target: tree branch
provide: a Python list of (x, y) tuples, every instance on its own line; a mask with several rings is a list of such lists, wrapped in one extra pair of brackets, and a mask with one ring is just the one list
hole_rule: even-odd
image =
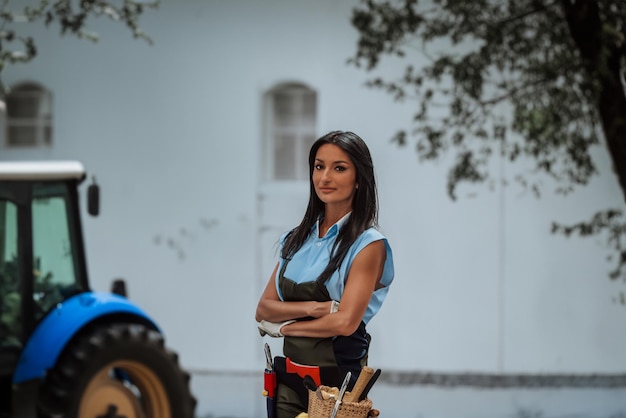
[(623, 76), (622, 62), (624, 58), (623, 52), (624, 46), (624, 40), (615, 44), (615, 38), (610, 38), (603, 26), (597, 1), (585, 0), (561, 0), (562, 5), (570, 32), (577, 48), (586, 73), (591, 80), (596, 80), (595, 98), (604, 134), (616, 174), (625, 200), (626, 200), (626, 137), (626, 94), (622, 80)]
[(494, 26), (505, 26), (509, 24), (526, 18), (535, 14), (541, 13), (558, 4), (559, 0), (553, 0), (552, 2), (541, 6), (537, 8), (532, 9), (518, 15), (507, 18), (496, 23)]

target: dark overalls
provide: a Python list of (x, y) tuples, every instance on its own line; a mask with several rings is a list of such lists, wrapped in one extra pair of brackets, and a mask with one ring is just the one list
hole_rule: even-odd
[[(293, 361), (301, 364), (319, 366), (321, 371), (323, 385), (334, 387), (339, 387), (348, 370), (352, 373), (352, 380), (348, 388), (352, 387), (362, 367), (366, 365), (370, 338), (366, 331), (365, 325), (362, 321), (356, 332), (349, 336), (339, 336), (327, 338), (295, 337), (284, 337), (283, 354)], [(306, 412), (308, 407), (308, 394), (301, 380), (296, 376), (286, 376), (278, 374), (277, 399), (277, 418), (293, 418), (301, 412)], [(331, 300), (325, 285), (318, 280), (299, 284), (283, 275), (289, 260), (285, 260), (279, 272), (278, 282), (284, 301), (314, 301), (323, 302)], [(300, 318), (304, 320), (313, 318)]]

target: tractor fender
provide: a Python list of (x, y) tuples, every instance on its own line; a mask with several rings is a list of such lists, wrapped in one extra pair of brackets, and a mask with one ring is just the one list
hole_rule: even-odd
[(13, 376), (13, 383), (17, 384), (29, 380), (44, 377), (47, 370), (53, 366), (66, 345), (76, 333), (86, 325), (97, 319), (107, 315), (124, 314), (137, 317), (153, 326), (155, 330), (160, 331), (158, 327), (148, 315), (129, 300), (116, 294), (100, 292), (85, 292), (72, 297), (57, 305), (38, 325), (27, 342), (21, 354)]

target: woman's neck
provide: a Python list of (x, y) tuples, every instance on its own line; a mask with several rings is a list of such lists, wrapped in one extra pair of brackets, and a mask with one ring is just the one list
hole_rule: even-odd
[(324, 237), (330, 227), (336, 223), (341, 219), (347, 214), (351, 212), (351, 207), (343, 208), (332, 208), (332, 209), (327, 206), (324, 213), (324, 216), (319, 225), (319, 236)]

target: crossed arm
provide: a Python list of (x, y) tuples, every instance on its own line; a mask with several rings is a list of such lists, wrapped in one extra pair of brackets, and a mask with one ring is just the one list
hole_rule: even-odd
[(361, 250), (353, 261), (348, 275), (338, 311), (330, 315), (331, 302), (303, 301), (285, 302), (280, 300), (276, 288), (275, 282), (278, 265), (276, 265), (256, 308), (256, 321), (284, 322), (288, 320), (306, 317), (315, 318), (308, 321), (298, 321), (281, 327), (281, 333), (286, 336), (318, 337), (322, 338), (340, 335), (348, 336), (355, 332), (361, 321), (377, 284), (382, 275), (386, 254), (383, 240), (379, 240), (371, 243)]

